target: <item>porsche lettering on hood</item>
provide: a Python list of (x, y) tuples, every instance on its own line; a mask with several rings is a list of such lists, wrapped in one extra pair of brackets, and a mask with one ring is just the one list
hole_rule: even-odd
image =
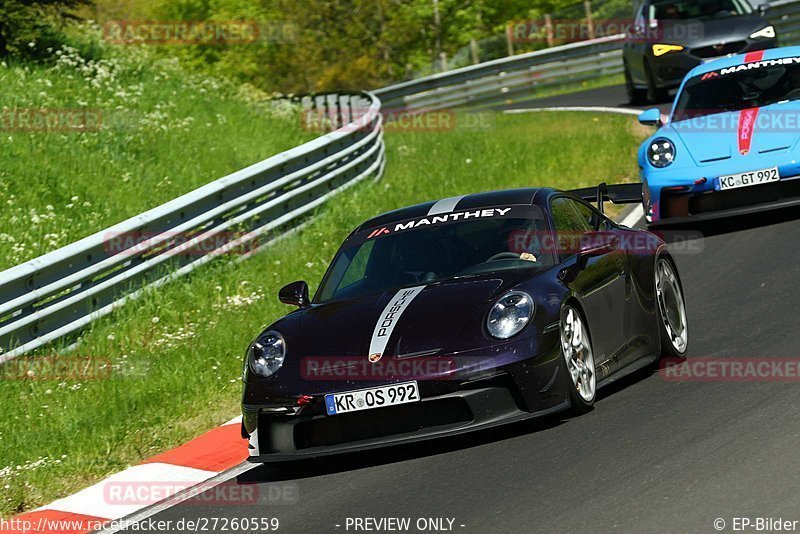
[(800, 122), (800, 100), (783, 103), (751, 108), (689, 119), (668, 125), (662, 130), (663, 136), (679, 143), (678, 147), (681, 152), (691, 155), (697, 165), (709, 165), (735, 157), (751, 157), (760, 154), (775, 154), (789, 149), (797, 144), (797, 129)]
[(418, 287), (407, 288), (399, 290), (395, 296), (391, 299), (382, 312), (374, 329), (370, 343), (369, 352), (369, 361), (374, 363), (380, 360), (386, 348), (389, 339), (400, 317), (407, 308), (410, 303), (426, 286), (416, 286)]

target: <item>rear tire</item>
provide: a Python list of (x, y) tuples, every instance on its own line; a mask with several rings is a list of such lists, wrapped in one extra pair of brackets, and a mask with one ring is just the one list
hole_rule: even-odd
[(680, 359), (685, 358), (688, 348), (688, 323), (682, 286), (673, 262), (667, 256), (662, 254), (657, 258), (654, 276), (655, 280), (656, 298), (658, 305), (658, 319), (661, 344), (661, 357)]
[(664, 102), (668, 100), (668, 90), (657, 87), (654, 75), (653, 74), (649, 62), (645, 61), (644, 63), (644, 67), (647, 83), (647, 91), (646, 89), (647, 100), (651, 103), (656, 104)]
[(581, 313), (573, 306), (568, 304), (562, 307), (560, 322), (561, 348), (562, 357), (561, 364), (566, 376), (566, 385), (573, 413), (580, 415), (592, 410), (596, 396), (596, 373), (591, 342), (588, 329)]
[(635, 87), (633, 80), (627, 65), (624, 65), (624, 71), (626, 91), (629, 104), (634, 105), (640, 105), (646, 103), (647, 95), (647, 91), (644, 89), (640, 89)]

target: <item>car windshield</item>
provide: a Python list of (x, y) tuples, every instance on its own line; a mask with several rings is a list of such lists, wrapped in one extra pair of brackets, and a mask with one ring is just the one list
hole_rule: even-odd
[(682, 1), (667, 0), (663, 1), (656, 1), (650, 4), (650, 20), (680, 20), (697, 19), (704, 20), (714, 18), (720, 18), (743, 15), (752, 13), (752, 8), (746, 0), (692, 0)]
[[(744, 65), (707, 73), (688, 80), (678, 97), (672, 121), (676, 122), (721, 113), (765, 106), (781, 102), (800, 99), (800, 66), (796, 63), (777, 64), (767, 61), (752, 64), (752, 67)], [(800, 61), (800, 57), (790, 59)]]
[[(396, 231), (407, 223), (393, 223), (384, 227), (370, 229), (351, 236), (344, 244), (335, 258), (320, 287), (315, 302), (321, 302), (351, 298), (378, 292), (462, 277), (470, 277), (498, 271), (516, 269), (539, 269), (553, 265), (552, 254), (543, 253), (545, 237), (550, 235), (546, 222), (539, 209), (527, 206), (528, 216), (505, 217), (501, 216), (428, 224), (433, 218), (426, 218), (423, 225)], [(493, 210), (481, 210), (484, 214)]]

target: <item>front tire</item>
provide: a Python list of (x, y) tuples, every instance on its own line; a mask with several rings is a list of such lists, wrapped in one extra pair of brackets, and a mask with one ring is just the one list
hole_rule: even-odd
[(661, 344), (661, 356), (681, 359), (685, 357), (688, 347), (688, 323), (684, 296), (681, 283), (676, 270), (671, 260), (666, 255), (660, 255), (656, 261), (655, 276), (656, 297), (658, 304), (658, 319)]
[(634, 105), (638, 105), (646, 103), (647, 95), (647, 90), (636, 88), (629, 70), (626, 63), (624, 67), (624, 72), (626, 92), (629, 104)]
[(647, 83), (647, 91), (646, 89), (647, 100), (651, 103), (656, 104), (664, 102), (668, 100), (668, 90), (658, 87), (651, 69), (649, 62), (645, 61), (644, 67)]
[(582, 414), (591, 410), (594, 404), (596, 393), (596, 374), (591, 341), (583, 317), (576, 307), (568, 304), (561, 309), (560, 329), (561, 339), (562, 365), (566, 372), (567, 387), (573, 413)]

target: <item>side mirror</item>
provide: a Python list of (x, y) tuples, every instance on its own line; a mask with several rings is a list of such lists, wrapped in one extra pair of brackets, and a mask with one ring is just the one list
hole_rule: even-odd
[(661, 111), (657, 108), (652, 108), (642, 112), (638, 117), (639, 123), (646, 126), (652, 126), (659, 127), (663, 125), (663, 122), (661, 118)]
[(297, 281), (287, 285), (280, 290), (278, 295), (280, 302), (285, 304), (294, 305), (302, 308), (307, 307), (310, 303), (308, 285), (305, 281)]
[(611, 232), (594, 232), (585, 235), (581, 240), (578, 253), (579, 258), (587, 258), (601, 256), (613, 252), (618, 249), (620, 241), (619, 236)]

